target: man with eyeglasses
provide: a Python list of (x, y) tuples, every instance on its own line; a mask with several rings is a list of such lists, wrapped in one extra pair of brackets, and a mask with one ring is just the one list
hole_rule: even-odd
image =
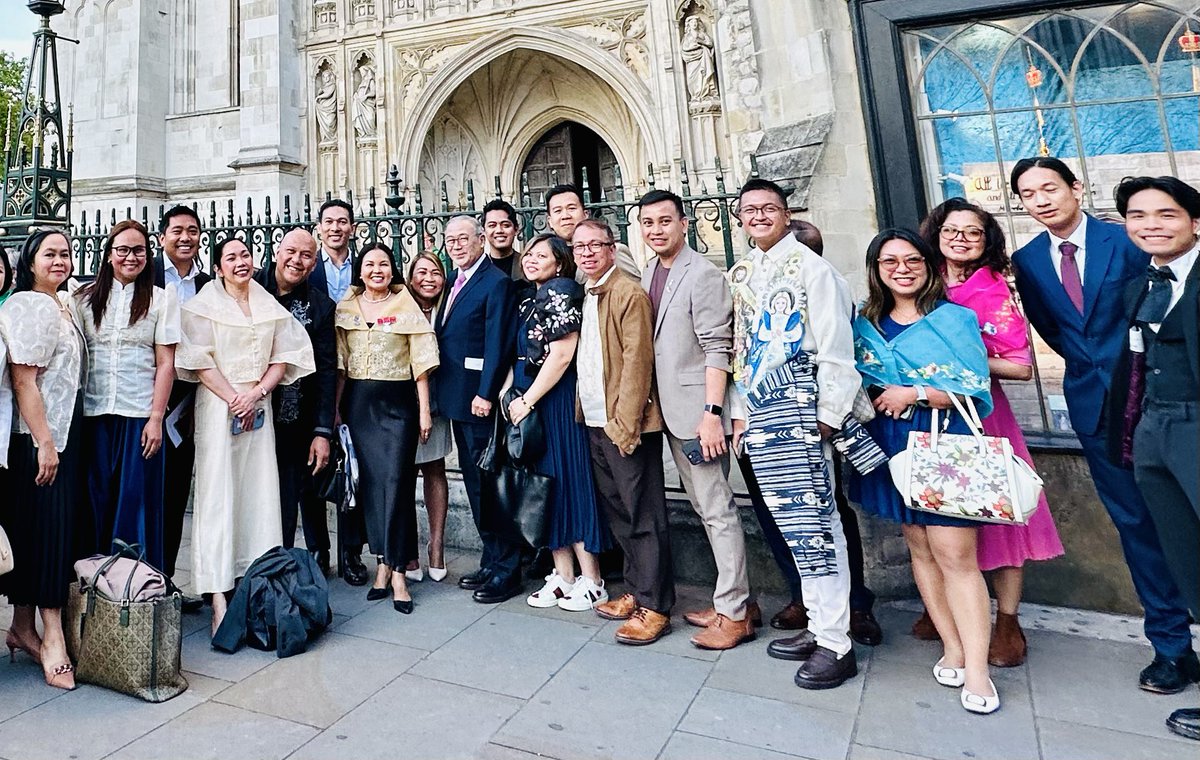
[(522, 589), (519, 570), (521, 546), (508, 537), (484, 527), (497, 504), (483, 501), (480, 472), (476, 462), (492, 436), (496, 401), (510, 367), (515, 337), (513, 329), (514, 309), (510, 280), (484, 253), (485, 235), (481, 223), (472, 216), (456, 216), (446, 224), (444, 236), (445, 249), (455, 267), (450, 288), (434, 321), (440, 352), (437, 387), (440, 412), (450, 419), (463, 481), (483, 547), (479, 569), (460, 578), (459, 587), (473, 591), (473, 601), (484, 604), (500, 603), (519, 594)]
[[(546, 193), (547, 222), (553, 232), (568, 243), (572, 241), (574, 231), (579, 223), (589, 218), (580, 190), (577, 186), (570, 184), (561, 184), (553, 187)], [(615, 262), (619, 269), (634, 278), (640, 280), (641, 269), (628, 246), (623, 243), (614, 242)], [(582, 284), (584, 280), (583, 272), (577, 269), (576, 280)]]
[(675, 593), (663, 470), (663, 421), (654, 386), (654, 339), (651, 301), (638, 282), (616, 268), (615, 243), (611, 228), (603, 221), (586, 219), (574, 227), (572, 249), (586, 286), (577, 356), (577, 419), (587, 426), (596, 490), (615, 538), (625, 553), (624, 580), (628, 592), (594, 608), (601, 618), (624, 621), (614, 634), (619, 644), (648, 645), (670, 632)]
[(786, 195), (777, 184), (763, 179), (752, 179), (740, 189), (737, 217), (756, 247), (728, 272), (734, 299), (734, 379), (741, 408), (735, 415), (734, 449), (744, 448), (771, 519), (788, 544), (799, 575), (809, 624), (799, 635), (781, 641), (772, 656), (803, 662), (793, 679), (799, 688), (832, 689), (857, 674), (857, 663), (848, 631), (850, 582), (846, 538), (835, 506), (832, 450), (829, 441), (849, 417), (862, 382), (855, 365), (851, 324), (852, 304), (847, 283), (833, 266), (795, 239), (790, 229)]
[[(178, 444), (170, 434), (165, 437), (164, 508), (163, 534), (164, 546), (164, 571), (169, 577), (174, 575), (183, 533), (184, 518), (191, 493), (195, 455), (191, 412), (197, 384), (175, 378), (168, 402), (165, 419), (176, 419), (175, 428), (179, 432)], [(197, 294), (212, 278), (200, 268), (200, 221), (196, 211), (187, 206), (176, 205), (165, 212), (159, 225), (159, 242), (163, 252), (154, 259), (156, 287), (173, 288), (180, 307)], [(187, 597), (184, 601), (184, 611), (193, 611), (201, 607), (201, 600)]]

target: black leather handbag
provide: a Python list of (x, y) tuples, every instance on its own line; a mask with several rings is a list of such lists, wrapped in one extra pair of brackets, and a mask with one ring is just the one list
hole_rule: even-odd
[(517, 424), (512, 423), (508, 415), (508, 406), (522, 394), (515, 388), (510, 388), (501, 399), (500, 411), (505, 421), (505, 447), (512, 461), (526, 463), (530, 463), (541, 457), (546, 451), (544, 428), (537, 410), (532, 410)]
[(536, 549), (545, 545), (548, 528), (548, 511), (554, 485), (553, 478), (514, 461), (506, 449), (505, 428), (513, 427), (503, 424), (497, 414), (492, 438), (476, 460), (480, 471), (481, 495), (484, 502), (496, 505), (496, 509), (484, 510), (481, 516), (481, 527), (516, 541), (521, 541)]
[(325, 467), (314, 476), (314, 489), (318, 497), (335, 504), (339, 512), (344, 513), (350, 511), (353, 507), (353, 502), (351, 498), (350, 481), (347, 469), (347, 460), (345, 452), (337, 439), (330, 440), (330, 460)]

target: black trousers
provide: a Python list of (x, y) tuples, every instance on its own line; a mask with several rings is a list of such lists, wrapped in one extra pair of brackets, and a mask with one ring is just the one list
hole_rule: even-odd
[[(856, 511), (851, 507), (845, 495), (842, 482), (841, 469), (844, 464), (835, 459), (834, 468), (834, 494), (837, 511), (841, 520), (847, 543), (847, 558), (851, 580), (850, 607), (852, 611), (870, 612), (876, 596), (865, 584), (864, 560), (861, 535)], [(801, 579), (791, 551), (764, 502), (748, 456), (736, 457), (746, 484), (756, 516), (765, 540), (788, 586), (792, 602), (802, 603)]]
[[(186, 421), (180, 421), (182, 439), (178, 448), (168, 439), (164, 442), (165, 454), (163, 534), (163, 548), (164, 572), (169, 576), (174, 575), (182, 539), (185, 514), (191, 494), (195, 455), (192, 414), (189, 410)], [(190, 397), (194, 398), (197, 385), (177, 380), (173, 385), (168, 405), (168, 414)]]
[(494, 428), (492, 418), (488, 417), (476, 422), (451, 421), (459, 463), (472, 512), (473, 520), (479, 533), (483, 548), (480, 564), (481, 569), (489, 570), (493, 577), (502, 581), (515, 580), (520, 567), (521, 545), (482, 527), (481, 515), (486, 511), (497, 508), (494, 504), (482, 503), (480, 473), (475, 463), (480, 453), (488, 444)]
[(1200, 402), (1162, 402), (1148, 401), (1134, 436), (1134, 475), (1157, 530), (1165, 559), (1194, 617), (1200, 617), (1200, 464)]
[(297, 424), (278, 424), (275, 428), (277, 457), (280, 485), (283, 544), (284, 548), (293, 548), (298, 519), (303, 529), (306, 548), (310, 551), (327, 551), (331, 548), (326, 515), (327, 506), (325, 501), (313, 493), (313, 479), (308, 461), (308, 455), (312, 440), (311, 427)]
[(604, 511), (614, 536), (624, 552), (624, 581), (641, 606), (668, 616), (675, 602), (675, 590), (663, 469), (663, 438), (661, 432), (642, 435), (641, 443), (633, 453), (624, 457), (601, 428), (588, 428), (593, 474)]

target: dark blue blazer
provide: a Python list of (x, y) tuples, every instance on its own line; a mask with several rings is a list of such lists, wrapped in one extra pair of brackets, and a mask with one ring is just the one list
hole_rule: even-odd
[[(512, 329), (514, 310), (511, 279), (484, 255), (479, 267), (463, 287), (449, 310), (444, 299), (438, 313), (435, 328), (440, 348), (440, 365), (437, 371), (437, 394), (440, 413), (453, 420), (464, 422), (479, 422), (471, 412), (471, 403), (475, 396), (495, 402), (506, 378), (513, 354), (514, 333)], [(459, 273), (455, 270), (447, 280), (447, 288), (451, 288)]]
[(1063, 385), (1072, 427), (1081, 435), (1095, 435), (1100, 429), (1113, 372), (1127, 336), (1123, 296), (1129, 283), (1145, 272), (1150, 258), (1132, 244), (1123, 227), (1088, 217), (1083, 278), (1084, 310), (1082, 316), (1068, 297), (1051, 260), (1049, 235), (1046, 231), (1014, 253), (1013, 260), (1017, 287), (1028, 319), (1048, 345), (1065, 360), (1066, 370)]
[[(325, 270), (323, 249), (318, 248), (316, 265), (308, 280), (309, 286), (317, 289), (323, 292), (332, 299), (328, 289), (328, 280)], [(357, 259), (351, 250), (350, 256), (350, 260), (355, 273), (357, 274)]]

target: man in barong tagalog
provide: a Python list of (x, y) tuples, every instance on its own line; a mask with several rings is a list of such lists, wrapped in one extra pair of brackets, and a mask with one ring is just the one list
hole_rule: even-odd
[(787, 641), (793, 659), (804, 660), (794, 679), (798, 687), (809, 689), (835, 688), (858, 673), (849, 633), (849, 576), (846, 541), (834, 499), (830, 440), (850, 415), (861, 380), (855, 366), (851, 321), (852, 304), (847, 283), (834, 267), (790, 234), (786, 195), (776, 183), (752, 178), (739, 192), (738, 217), (756, 247), (729, 271), (734, 303), (733, 377), (743, 409), (734, 414), (734, 449), (744, 448), (772, 519), (787, 542), (800, 575), (809, 626)]

